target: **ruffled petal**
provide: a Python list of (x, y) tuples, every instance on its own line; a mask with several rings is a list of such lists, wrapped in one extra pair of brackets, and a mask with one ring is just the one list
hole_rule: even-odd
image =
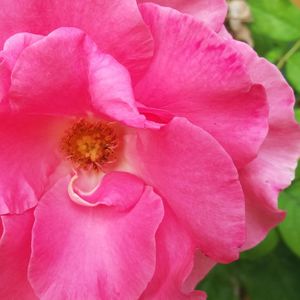
[(204, 23), (209, 26), (213, 28), (214, 30), (219, 31), (224, 23), (227, 12), (227, 6), (225, 0), (166, 0), (138, 0), (138, 3), (148, 2), (152, 2), (161, 5), (174, 8), (184, 13), (190, 14), (198, 18)]
[[(0, 98), (1, 108), (0, 106), (1, 111), (8, 111), (9, 109), (7, 96), (8, 94), (11, 82), (11, 73), (17, 59), (24, 49), (42, 38), (42, 36), (28, 33), (21, 33), (15, 35), (8, 39), (5, 43), (2, 51), (0, 51)], [(6, 104), (6, 107), (4, 109), (3, 104)]]
[(163, 216), (163, 208), (161, 200), (150, 188), (146, 187), (137, 204), (130, 210), (126, 212), (121, 212), (109, 207), (101, 207), (89, 208), (80, 206), (72, 202), (67, 193), (67, 186), (70, 179), (68, 177), (59, 181), (40, 201), (35, 213), (36, 220), (33, 230), (32, 257), (30, 261), (29, 274), (30, 281), (37, 295), (46, 300), (51, 299), (63, 300), (68, 299), (76, 300), (89, 299), (137, 299), (143, 292), (154, 273), (156, 249), (155, 244), (155, 235)]
[(21, 213), (30, 208), (34, 207), (42, 194), (47, 184), (49, 176), (61, 161), (57, 152), (59, 141), (59, 134), (62, 121), (56, 118), (46, 117), (9, 114), (1, 114), (0, 133), (0, 214), (13, 213)]
[[(152, 299), (163, 300), (167, 299), (186, 300), (190, 300), (195, 299), (199, 300), (206, 299), (205, 294), (199, 291), (194, 291), (195, 285), (187, 287), (185, 281), (192, 269), (194, 256), (194, 245), (191, 237), (183, 225), (177, 221), (175, 216), (169, 208), (165, 205), (165, 215), (156, 235), (157, 247), (157, 251), (156, 268), (154, 276), (140, 300)], [(201, 280), (201, 275), (197, 273), (197, 282)], [(207, 270), (202, 269), (203, 273)]]
[[(32, 210), (21, 215), (7, 216), (0, 217), (0, 229), (3, 225), (3, 234), (0, 240), (0, 259), (1, 263), (0, 274), (0, 299), (16, 299), (33, 300), (37, 299), (27, 279), (27, 271), (31, 248), (31, 231), (34, 219)], [(1, 226), (1, 220), (2, 218), (2, 225)]]
[[(78, 176), (76, 175), (72, 178), (69, 184), (69, 194), (71, 198), (74, 202), (84, 206), (88, 206), (92, 207), (100, 205), (104, 205), (114, 207), (119, 211), (127, 210), (134, 206), (140, 198), (144, 190), (144, 184), (142, 180), (131, 174), (124, 172), (115, 172), (115, 171), (104, 175), (99, 181), (98, 185), (90, 191), (82, 191), (78, 185), (76, 185), (76, 180), (78, 180)], [(126, 195), (126, 198), (123, 196)]]
[(3, 53), (5, 54), (6, 58), (9, 63), (11, 69), (13, 69), (15, 63), (18, 58), (23, 51), (24, 49), (42, 39), (45, 36), (29, 33), (19, 33), (12, 36), (8, 39), (6, 41), (4, 44), (3, 49)]
[(8, 37), (18, 32), (29, 32), (46, 35), (53, 30), (59, 27), (76, 27), (81, 29), (93, 38), (102, 51), (112, 54), (117, 59), (129, 69), (134, 78), (138, 77), (147, 65), (152, 54), (152, 40), (147, 28), (143, 22), (135, 0), (130, 0), (90, 1), (88, 2), (80, 0), (66, 1), (51, 1), (29, 0), (25, 1), (13, 0), (1, 0), (0, 23), (1, 32), (0, 43), (0, 47)]
[(240, 172), (241, 181), (246, 197), (247, 241), (244, 247), (246, 249), (253, 247), (263, 239), (271, 228), (275, 227), (284, 217), (285, 213), (277, 209), (278, 193), (289, 185), (294, 177), (294, 173), (300, 154), (300, 130), (299, 125), (295, 121), (293, 108), (295, 101), (293, 90), (289, 86), (277, 68), (263, 58), (259, 58), (255, 52), (246, 44), (237, 42), (233, 40), (229, 40), (243, 55), (252, 80), (256, 83), (261, 84), (265, 87), (270, 110), (269, 121), (269, 132), (259, 152), (258, 157), (243, 169)]
[(167, 110), (177, 116), (183, 116), (207, 131), (216, 138), (233, 159), (237, 167), (240, 168), (256, 157), (258, 151), (268, 131), (268, 106), (266, 100), (264, 88), (259, 85), (253, 85), (244, 66), (243, 59), (233, 47), (204, 25), (191, 17), (182, 15), (174, 10), (144, 3), (141, 7), (142, 13), (151, 30), (155, 40), (155, 54), (152, 63), (145, 76), (136, 87), (135, 92), (137, 100), (147, 106)]
[(134, 143), (126, 150), (128, 159), (134, 167), (136, 171), (146, 182), (155, 187), (156, 191), (166, 200), (178, 219), (189, 231), (195, 240), (196, 245), (203, 253), (219, 262), (228, 262), (237, 258), (245, 237), (244, 196), (240, 185), (237, 171), (231, 159), (221, 146), (205, 131), (182, 118), (176, 118), (160, 130), (140, 130)]
[(92, 112), (101, 116), (106, 116), (133, 126), (145, 127), (145, 117), (138, 113), (132, 91), (130, 77), (126, 69), (110, 56), (99, 52), (98, 48), (83, 31), (73, 28), (59, 28), (43, 39), (24, 50), (14, 67), (12, 75), (12, 80), (9, 97), (13, 108), (31, 113), (63, 115), (83, 115)]

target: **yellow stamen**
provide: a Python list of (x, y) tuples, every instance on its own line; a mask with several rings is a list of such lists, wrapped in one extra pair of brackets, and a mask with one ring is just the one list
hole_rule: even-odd
[(93, 122), (83, 119), (82, 119), (77, 122), (68, 130), (66, 132), (61, 141), (61, 150), (66, 157), (74, 164), (76, 168), (89, 169), (93, 169), (98, 171), (106, 164), (114, 162), (116, 159), (116, 150), (119, 144), (116, 129), (112, 123), (103, 122), (101, 121)]

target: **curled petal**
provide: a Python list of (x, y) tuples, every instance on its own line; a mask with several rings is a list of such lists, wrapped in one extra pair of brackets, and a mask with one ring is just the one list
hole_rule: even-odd
[(3, 111), (9, 111), (8, 103), (6, 103), (6, 110), (3, 106), (4, 102), (8, 102), (7, 97), (9, 90), (11, 82), (11, 73), (16, 61), (24, 49), (42, 38), (42, 36), (28, 33), (19, 33), (21, 34), (16, 34), (8, 39), (5, 43), (3, 49), (0, 53), (0, 99), (1, 107)]
[(146, 118), (138, 113), (132, 91), (130, 77), (127, 70), (112, 57), (99, 51), (96, 45), (83, 31), (73, 28), (61, 28), (54, 31), (44, 38), (24, 50), (15, 65), (12, 74), (12, 80), (9, 97), (13, 108), (30, 113), (77, 116), (85, 115), (92, 113), (102, 117), (109, 117), (133, 126), (145, 127)]
[(71, 300), (94, 299), (137, 299), (142, 293), (153, 275), (155, 268), (155, 258), (156, 250), (155, 235), (163, 216), (163, 208), (161, 200), (150, 188), (146, 187), (137, 204), (126, 212), (121, 212), (112, 207), (95, 207), (91, 208), (80, 206), (71, 201), (67, 192), (67, 186), (70, 178), (66, 177), (57, 182), (41, 200), (35, 212), (36, 221), (33, 230), (32, 254), (29, 269), (29, 275), (30, 281), (36, 294), (43, 299)]
[(78, 175), (75, 175), (70, 181), (68, 185), (68, 192), (71, 199), (77, 204), (90, 207), (94, 207), (99, 205), (103, 205), (115, 207), (120, 211), (129, 209), (139, 200), (141, 196), (144, 191), (144, 184), (142, 180), (131, 174), (123, 172), (110, 172), (103, 177), (95, 188), (91, 191), (87, 193), (80, 190), (78, 187), (76, 189), (76, 180), (78, 179)]

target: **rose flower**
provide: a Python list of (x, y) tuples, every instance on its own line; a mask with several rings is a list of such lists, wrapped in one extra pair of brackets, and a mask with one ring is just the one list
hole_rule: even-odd
[[(290, 184), (300, 151), (300, 132), (293, 116), (294, 94), (276, 68), (256, 55), (247, 45), (234, 41), (223, 28), (226, 9), (224, 1), (159, 1), (155, 3), (138, 3), (134, 0), (84, 1), (0, 0), (0, 111), (1, 115), (0, 132), (0, 238), (0, 299), (92, 299), (206, 299), (203, 292), (194, 290), (195, 286), (217, 262), (228, 263), (238, 258), (240, 252), (257, 244), (285, 215), (277, 209), (277, 193)], [(166, 7), (172, 4), (177, 9)]]

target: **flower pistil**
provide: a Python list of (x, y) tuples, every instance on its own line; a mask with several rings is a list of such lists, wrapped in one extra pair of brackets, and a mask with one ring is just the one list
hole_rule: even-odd
[(99, 121), (94, 122), (86, 119), (81, 119), (73, 124), (72, 127), (67, 130), (61, 141), (61, 151), (73, 164), (78, 169), (101, 171), (104, 165), (115, 162), (117, 158), (116, 155), (116, 150), (119, 144), (119, 140), (116, 128), (115, 129), (114, 123)]

